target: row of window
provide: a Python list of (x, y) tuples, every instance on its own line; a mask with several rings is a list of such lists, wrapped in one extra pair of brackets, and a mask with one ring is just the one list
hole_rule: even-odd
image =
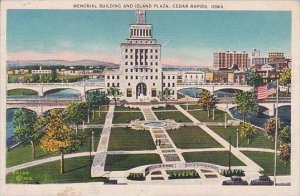
[[(129, 87), (126, 91), (126, 96), (128, 97), (132, 97), (132, 89), (130, 88)], [(151, 92), (151, 97), (157, 97), (157, 90), (156, 89), (152, 89)], [(174, 96), (174, 91), (173, 94)]]
[[(152, 52), (158, 53), (158, 49), (140, 49), (140, 51), (141, 51), (145, 50), (146, 54), (149, 50), (151, 52), (149, 53), (154, 53)], [(125, 52), (125, 53), (130, 52), (128, 51), (133, 52), (133, 49), (127, 49), (126, 47)], [(134, 49), (137, 50), (139, 49)]]
[[(170, 86), (175, 87), (175, 83), (167, 83), (163, 83), (163, 87), (170, 87), (172, 87)], [(167, 84), (167, 86), (165, 85)]]
[[(147, 69), (139, 68), (141, 69), (136, 69), (135, 68), (135, 72), (140, 72), (138, 71), (143, 72), (144, 69), (146, 73), (147, 71), (148, 73), (148, 69)], [(133, 72), (134, 70), (134, 69), (130, 69), (130, 73), (131, 72)], [(125, 72), (128, 72), (129, 70), (129, 69), (125, 69)], [(150, 69), (150, 72), (153, 72), (154, 70), (154, 69)], [(158, 69), (155, 69), (155, 73), (156, 72), (158, 72)]]
[[(172, 76), (167, 76), (168, 79), (172, 79), (170, 78), (175, 79), (175, 76), (170, 77)], [(166, 76), (163, 76), (163, 79), (166, 79)]]
[[(152, 86), (156, 86), (156, 84), (154, 83), (152, 83)], [(131, 86), (131, 83), (128, 83), (128, 86)]]
[[(120, 77), (121, 76), (116, 76), (115, 78), (114, 74), (112, 77), (111, 75), (111, 79), (116, 79), (114, 78), (119, 79)], [(110, 76), (108, 74), (107, 79), (110, 79)]]
[[(143, 59), (144, 57), (144, 55), (135, 55), (135, 59)], [(150, 54), (150, 59), (158, 59), (158, 55), (153, 55), (155, 56), (151, 55)], [(128, 59), (130, 56), (130, 59), (133, 59), (133, 55), (125, 55), (125, 59)], [(145, 55), (145, 59), (148, 59), (148, 55)]]
[[(146, 80), (151, 79), (151, 80), (154, 79), (154, 76), (145, 76), (145, 78)], [(136, 81), (139, 77), (140, 76), (135, 76), (135, 77)], [(129, 79), (129, 76), (125, 76), (125, 79)], [(134, 77), (134, 76), (130, 76), (130, 79), (133, 79)], [(158, 78), (158, 76), (155, 76), (156, 81)]]
[(107, 83), (107, 87), (119, 87), (120, 86), (119, 83), (116, 83), (116, 86), (115, 83), (111, 83), (111, 86), (110, 83)]
[[(136, 61), (134, 65), (144, 65), (144, 63), (142, 62), (138, 62)], [(152, 65), (150, 66), (154, 65), (158, 65), (158, 62), (152, 63), (154, 62), (150, 62), (149, 65)], [(128, 63), (126, 60), (125, 65), (129, 65), (129, 61)], [(145, 65), (148, 65), (148, 62), (146, 60)], [(130, 62), (130, 65), (133, 65), (133, 62)]]

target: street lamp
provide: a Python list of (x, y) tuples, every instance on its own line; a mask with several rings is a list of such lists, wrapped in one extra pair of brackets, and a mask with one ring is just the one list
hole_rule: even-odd
[(239, 137), (239, 128), (237, 126), (237, 133), (236, 131), (237, 135), (237, 141), (236, 146), (238, 149)]

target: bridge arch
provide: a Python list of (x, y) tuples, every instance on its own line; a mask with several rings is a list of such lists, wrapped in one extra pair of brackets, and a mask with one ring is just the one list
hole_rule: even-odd
[(13, 111), (14, 110), (25, 110), (30, 112), (36, 115), (37, 117), (38, 115), (38, 111), (35, 111), (34, 109), (22, 107), (7, 107), (6, 110), (8, 111), (9, 110)]
[(37, 89), (25, 88), (11, 88), (7, 90), (7, 96), (20, 96), (25, 95), (26, 97), (26, 95), (30, 96), (39, 95), (39, 91), (35, 90)]
[[(61, 96), (69, 94), (73, 95), (73, 93), (75, 97), (75, 95), (79, 96), (83, 93), (81, 91), (75, 88), (70, 88), (72, 87), (68, 88), (58, 87), (52, 87), (54, 88), (50, 88), (43, 92), (43, 95), (46, 96), (50, 96), (52, 94), (57, 94), (58, 97), (61, 93)], [(70, 90), (71, 92), (66, 93), (61, 91), (63, 91), (64, 90)]]

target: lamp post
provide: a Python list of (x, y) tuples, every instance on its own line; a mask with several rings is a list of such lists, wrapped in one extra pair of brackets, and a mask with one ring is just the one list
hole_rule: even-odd
[(213, 122), (215, 119), (215, 109), (214, 107), (212, 113), (213, 111)]
[(238, 148), (239, 140), (239, 128), (237, 126), (237, 133), (236, 131), (237, 135), (237, 139), (236, 148)]
[(94, 152), (94, 131), (92, 131), (92, 152)]
[(225, 112), (224, 117), (224, 128), (227, 128), (227, 116)]

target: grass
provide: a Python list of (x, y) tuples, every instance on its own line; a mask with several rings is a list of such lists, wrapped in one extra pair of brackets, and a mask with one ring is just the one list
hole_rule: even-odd
[[(91, 178), (90, 175), (91, 170), (90, 169), (90, 157), (86, 156), (87, 157), (80, 157), (65, 159), (65, 173), (60, 175), (60, 160), (39, 165), (21, 170), (14, 173), (7, 174), (6, 183), (36, 183), (40, 184), (57, 183), (72, 183), (95, 182), (99, 182), (108, 181), (108, 178)], [(24, 182), (24, 181), (20, 182), (18, 177), (21, 173), (23, 178), (24, 177), (28, 179)]]
[(137, 108), (132, 108), (121, 106), (116, 106), (115, 109), (115, 111), (141, 111)]
[(186, 149), (197, 148), (207, 148), (222, 147), (222, 145), (221, 145), (209, 135), (199, 127), (195, 126), (191, 127), (184, 127), (174, 130), (169, 130), (168, 133), (175, 144), (178, 148)]
[(187, 104), (181, 104), (183, 105), (179, 105), (185, 110), (187, 110), (188, 107), (189, 110), (202, 109), (202, 107), (198, 105), (195, 105), (189, 104), (187, 108)]
[[(8, 168), (17, 165), (33, 161), (31, 157), (31, 146), (29, 145), (22, 145), (22, 144), (7, 152), (6, 161), (6, 167)], [(88, 152), (90, 149), (90, 136), (92, 129), (85, 129), (85, 133), (83, 133), (83, 136), (82, 145), (77, 152)], [(60, 155), (54, 153), (54, 154), (43, 151), (43, 150), (40, 146), (36, 146), (35, 151), (35, 160), (37, 160)], [(93, 129), (94, 131), (94, 148), (96, 151), (99, 142), (101, 131), (100, 129)], [(81, 130), (79, 130), (80, 134)]]
[(105, 171), (122, 171), (126, 170), (140, 166), (151, 164), (157, 164), (161, 163), (161, 159), (160, 159), (159, 155), (155, 154), (121, 154), (117, 155), (107, 155), (105, 166)]
[(112, 128), (108, 149), (109, 151), (120, 150), (129, 150), (127, 151), (134, 150), (152, 150), (156, 149), (154, 142), (149, 131), (135, 130), (128, 128)]
[[(250, 143), (249, 145), (247, 139), (242, 139), (239, 135), (239, 147), (259, 148), (263, 148), (274, 149), (274, 144), (271, 139), (269, 139), (261, 132), (263, 131), (259, 131), (254, 137)], [(236, 135), (237, 127), (233, 127), (231, 126), (226, 128), (222, 127), (208, 127), (211, 129), (223, 138), (229, 142), (229, 136), (231, 136), (231, 142), (233, 146), (236, 146), (237, 134)]]
[[(223, 166), (228, 166), (228, 158), (229, 156), (228, 151), (213, 151), (207, 152), (209, 151), (205, 152), (187, 152), (182, 154), (186, 162), (203, 162), (215, 164)], [(245, 164), (232, 154), (231, 155), (231, 166), (244, 166)]]
[(64, 75), (60, 75), (56, 78), (61, 82), (62, 81), (66, 82), (68, 80), (69, 83), (74, 82), (80, 81), (83, 77), (81, 76), (70, 75), (66, 75), (62, 76)]
[(123, 112), (114, 112), (113, 123), (114, 124), (126, 124), (130, 123), (130, 121), (138, 119), (143, 120), (144, 120), (144, 117), (142, 113), (140, 112), (125, 113)]
[(16, 89), (8, 90), (7, 93), (8, 96), (23, 95), (38, 95), (38, 92), (35, 91), (30, 89), (26, 89), (20, 88), (21, 89)]
[(106, 119), (107, 112), (102, 112), (101, 110), (101, 114), (99, 118), (99, 110), (95, 110), (95, 116), (93, 121), (93, 117), (92, 119), (93, 115), (93, 112), (90, 113), (90, 123), (87, 124), (104, 124)]
[[(208, 118), (208, 112), (204, 110), (190, 111), (189, 112), (189, 113), (201, 122), (224, 122), (224, 116), (226, 112), (219, 110), (216, 109), (215, 112), (215, 120), (213, 121), (212, 115), (212, 111), (210, 111), (210, 118)], [(232, 119), (228, 113), (227, 116), (227, 120), (228, 120)]]
[(169, 105), (166, 107), (153, 108), (153, 111), (158, 111), (171, 110), (177, 110), (175, 106), (173, 105)]
[(167, 112), (155, 112), (155, 114), (159, 120), (172, 119), (173, 119), (177, 122), (192, 122), (191, 120), (179, 111), (171, 111)]
[[(274, 174), (274, 153), (266, 152), (251, 152), (243, 151), (243, 153), (255, 162), (264, 169), (263, 173), (266, 175), (270, 175), (273, 176)], [(281, 160), (280, 161), (278, 156), (277, 158), (277, 170), (276, 174), (279, 175), (289, 175), (291, 174), (290, 169), (290, 164), (285, 165)]]

